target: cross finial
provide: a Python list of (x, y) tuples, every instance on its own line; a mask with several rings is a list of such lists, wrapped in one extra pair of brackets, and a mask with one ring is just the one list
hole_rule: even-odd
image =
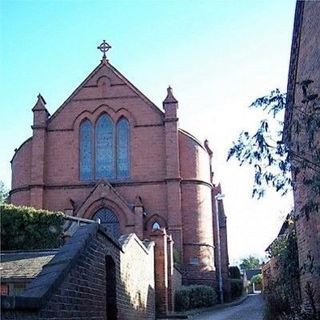
[(99, 49), (102, 53), (103, 51), (103, 59), (106, 59), (106, 53), (111, 47), (104, 39), (103, 42), (96, 48)]

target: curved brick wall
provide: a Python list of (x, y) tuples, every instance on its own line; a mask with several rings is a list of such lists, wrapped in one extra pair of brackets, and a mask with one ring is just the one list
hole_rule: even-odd
[(184, 251), (184, 263), (187, 265), (195, 265), (199, 263), (198, 268), (206, 270), (213, 270), (213, 241), (212, 218), (211, 189), (209, 186), (198, 184), (187, 183), (182, 185), (182, 213), (184, 229), (183, 237)]
[(11, 165), (12, 165), (12, 188), (24, 187), (30, 184), (31, 164), (31, 155), (32, 139), (29, 139), (22, 144), (13, 157)]
[(180, 174), (183, 179), (195, 179), (204, 181), (210, 183), (210, 173), (209, 156), (207, 152), (194, 137), (183, 131), (179, 131), (179, 141), (180, 163)]

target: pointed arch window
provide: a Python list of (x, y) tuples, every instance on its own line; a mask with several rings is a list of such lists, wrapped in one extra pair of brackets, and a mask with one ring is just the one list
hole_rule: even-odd
[(155, 221), (152, 225), (152, 231), (159, 230), (161, 227), (159, 222), (157, 221)]
[(81, 123), (80, 128), (80, 138), (79, 136), (80, 142), (80, 179), (83, 180), (92, 180), (93, 178), (93, 143), (92, 145), (93, 137), (93, 130), (91, 122), (89, 120), (85, 120)]
[(129, 176), (129, 125), (128, 121), (124, 118), (121, 118), (117, 125), (117, 159), (116, 163), (117, 167), (117, 177), (121, 179), (122, 178), (128, 178)]
[(95, 176), (97, 179), (102, 178), (107, 178), (111, 179), (115, 177), (114, 162), (114, 132), (113, 123), (109, 117), (104, 113), (98, 120), (96, 124), (95, 133)]
[(98, 220), (99, 219), (101, 225), (105, 227), (114, 237), (118, 239), (121, 236), (120, 227), (119, 221), (117, 215), (111, 210), (107, 208), (100, 208), (94, 215), (92, 219), (94, 220)]
[(115, 124), (107, 114), (102, 114), (98, 119), (94, 127), (88, 118), (81, 123), (79, 131), (79, 139), (80, 159), (79, 163), (80, 171), (80, 180), (82, 181), (106, 178), (112, 180), (117, 179), (122, 180), (130, 178), (130, 154), (129, 149), (130, 129), (128, 120), (123, 117)]

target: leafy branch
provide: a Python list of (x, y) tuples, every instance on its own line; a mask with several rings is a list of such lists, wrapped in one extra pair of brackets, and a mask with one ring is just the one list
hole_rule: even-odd
[(318, 129), (320, 126), (320, 100), (318, 94), (311, 92), (310, 87), (314, 81), (311, 80), (305, 80), (297, 84), (301, 88), (302, 96), (302, 100), (300, 105), (293, 106), (291, 111), (294, 115), (287, 128), (293, 138), (288, 141), (283, 141), (284, 113), (286, 105), (286, 94), (277, 89), (273, 90), (270, 94), (256, 99), (249, 107), (262, 110), (266, 112), (266, 118), (261, 120), (255, 133), (250, 133), (246, 131), (241, 132), (238, 138), (233, 144), (228, 153), (227, 160), (234, 158), (238, 161), (240, 166), (244, 165), (248, 165), (254, 168), (252, 197), (261, 198), (265, 193), (266, 187), (270, 186), (283, 195), (297, 186), (298, 183), (305, 185), (310, 195), (300, 211), (308, 217), (311, 212), (319, 210), (320, 204), (315, 200), (320, 194), (320, 141), (318, 135)]

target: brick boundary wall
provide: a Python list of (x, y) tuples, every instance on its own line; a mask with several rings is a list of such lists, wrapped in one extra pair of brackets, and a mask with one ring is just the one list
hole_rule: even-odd
[[(43, 269), (36, 279), (32, 281), (21, 296), (4, 296), (1, 301), (2, 313), (2, 319), (106, 319), (106, 255), (114, 261), (116, 273), (116, 294), (118, 319), (155, 319), (154, 298), (153, 257), (153, 247), (150, 243), (147, 248), (134, 235), (130, 235), (123, 239), (123, 246), (107, 234), (102, 227), (97, 224), (90, 224), (79, 228), (67, 243), (58, 253)], [(121, 260), (125, 262), (128, 245), (136, 256), (130, 255), (130, 261), (134, 267), (144, 271), (136, 273), (126, 267), (121, 267)], [(132, 290), (140, 293), (134, 297)], [(137, 299), (141, 304), (136, 303)]]

